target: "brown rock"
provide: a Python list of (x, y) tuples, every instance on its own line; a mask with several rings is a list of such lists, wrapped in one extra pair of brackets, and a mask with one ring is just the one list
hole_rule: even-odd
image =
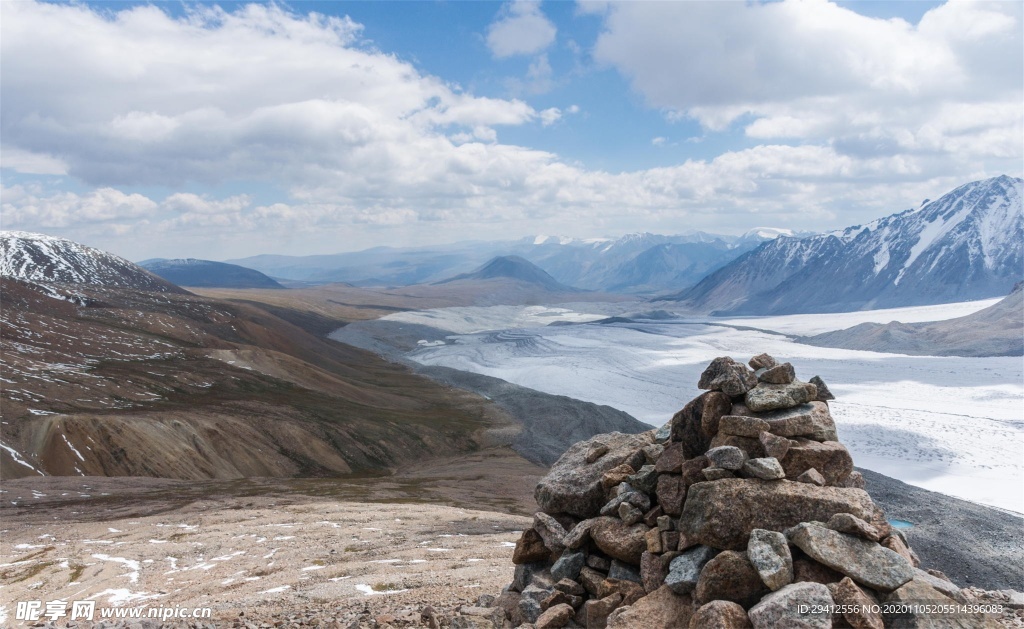
[(836, 583), (843, 579), (844, 575), (811, 559), (805, 558), (795, 559), (793, 563), (794, 582), (810, 582), (819, 583), (825, 585)]
[(907, 559), (911, 564), (915, 568), (919, 566), (919, 561), (917, 557), (907, 545), (903, 541), (898, 535), (891, 535), (881, 540), (881, 544), (885, 547), (893, 551)]
[(688, 627), (692, 611), (691, 596), (676, 594), (666, 587), (662, 586), (646, 596), (638, 600), (629, 607), (619, 607), (608, 617), (607, 629), (675, 629)]
[(614, 487), (627, 480), (631, 476), (636, 473), (633, 467), (627, 464), (623, 464), (606, 471), (601, 478), (601, 484), (606, 490)]
[(579, 581), (583, 588), (592, 596), (597, 596), (601, 584), (607, 576), (603, 573), (588, 567), (584, 567), (580, 573)]
[(727, 434), (720, 432), (710, 441), (709, 449), (724, 446), (734, 446), (744, 451), (749, 458), (758, 458), (766, 456), (763, 446), (757, 438), (746, 437)]
[[(848, 513), (839, 513), (831, 517), (825, 525), (829, 528), (839, 532), (857, 536), (872, 541), (876, 542), (880, 541), (882, 536), (876, 528), (867, 522)], [(896, 548), (889, 547), (894, 551), (899, 552)]]
[(650, 527), (654, 527), (659, 519), (664, 516), (664, 510), (660, 505), (656, 505), (644, 515), (644, 523)]
[(698, 385), (699, 389), (715, 391), (720, 391), (731, 397), (741, 396), (757, 384), (757, 380), (752, 371), (745, 366), (729, 357), (718, 357), (713, 360), (701, 375)]
[[(628, 435), (617, 433), (604, 434), (597, 438), (579, 442), (570, 447), (551, 468), (546, 476), (537, 484), (534, 495), (540, 510), (547, 513), (566, 513), (584, 519), (597, 515), (605, 502), (605, 489), (600, 482), (604, 472), (622, 464), (627, 464), (635, 469), (643, 465), (644, 459), (642, 448), (653, 442), (653, 434), (649, 432), (636, 435)], [(593, 443), (601, 443), (609, 448), (608, 452), (592, 463), (586, 463), (586, 455)]]
[(834, 395), (830, 391), (826, 384), (820, 377), (816, 375), (809, 380), (809, 383), (814, 384), (817, 389), (817, 395), (816, 399), (819, 401), (826, 402), (835, 399)]
[(866, 484), (862, 474), (855, 470), (842, 482), (842, 486), (846, 487), (864, 489)]
[(679, 473), (684, 460), (681, 443), (675, 442), (666, 445), (662, 454), (655, 465), (655, 471), (659, 473)]
[(759, 418), (751, 416), (727, 415), (721, 418), (719, 425), (719, 433), (754, 438), (758, 438), (761, 432), (769, 430), (770, 426), (767, 422)]
[(675, 414), (670, 422), (671, 428), (671, 442), (680, 442), (684, 458), (691, 458), (701, 455), (707, 448), (711, 438), (702, 430), (701, 421), (705, 403), (711, 394), (705, 393), (687, 403), (684, 408)]
[(748, 363), (751, 368), (755, 370), (760, 369), (767, 369), (773, 367), (779, 363), (771, 356), (765, 353), (762, 353), (751, 358)]
[(566, 626), (572, 618), (575, 612), (572, 606), (566, 603), (562, 603), (551, 607), (541, 614), (535, 624), (536, 629), (557, 629)]
[(790, 384), (772, 384), (760, 383), (755, 387), (748, 390), (745, 395), (745, 405), (753, 412), (761, 412), (792, 408), (816, 399), (816, 388), (810, 384), (796, 381)]
[(518, 564), (532, 563), (544, 561), (548, 561), (551, 556), (551, 551), (545, 546), (543, 540), (534, 528), (527, 528), (522, 534), (516, 544), (512, 559), (513, 563)]
[(608, 445), (598, 442), (594, 442), (590, 447), (587, 452), (585, 459), (586, 463), (590, 464), (596, 461), (609, 451)]
[(645, 591), (652, 592), (658, 589), (664, 582), (665, 578), (668, 574), (667, 563), (663, 561), (662, 556), (651, 552), (644, 552), (641, 557), (640, 570), (642, 583)]
[(787, 362), (767, 368), (762, 372), (758, 376), (759, 381), (771, 384), (791, 384), (795, 379), (795, 370), (791, 363)]
[(813, 467), (824, 477), (827, 485), (838, 486), (853, 470), (853, 463), (852, 458), (846, 448), (841, 443), (834, 441), (820, 442), (798, 437), (794, 440), (786, 456), (781, 462), (786, 473), (786, 479), (795, 480), (802, 474)]
[(755, 412), (743, 404), (735, 404), (730, 414), (742, 416), (753, 416), (768, 422), (770, 426), (769, 432), (784, 437), (792, 437), (801, 436), (820, 441), (837, 441), (835, 424), (827, 404), (822, 402), (812, 401), (794, 407), (762, 412)]
[(708, 562), (701, 571), (694, 595), (694, 604), (701, 605), (717, 599), (735, 602), (746, 609), (757, 603), (762, 597), (770, 591), (764, 584), (758, 573), (744, 553), (733, 551), (723, 551)]
[(710, 466), (710, 462), (706, 456), (703, 455), (687, 460), (683, 463), (681, 468), (683, 484), (687, 489), (696, 482), (703, 482), (705, 479), (701, 471)]
[(542, 601), (541, 602), (541, 609), (546, 610), (554, 606), (561, 604), (570, 604), (570, 596), (564, 592), (559, 590), (556, 590)]
[(734, 602), (722, 600), (715, 600), (701, 606), (691, 617), (688, 629), (751, 629), (752, 625), (744, 608)]
[(797, 482), (809, 483), (820, 487), (826, 485), (826, 479), (813, 467), (805, 471), (796, 478)]
[(646, 552), (643, 554), (652, 553), (661, 553), (665, 550), (662, 541), (661, 534), (662, 532), (656, 528), (652, 528), (647, 533), (645, 537), (646, 547)]
[(732, 404), (731, 398), (726, 394), (721, 392), (713, 391), (705, 395), (701, 416), (701, 429), (705, 436), (712, 437), (719, 432), (720, 419), (724, 416), (729, 414), (731, 410)]
[(565, 548), (565, 540), (567, 533), (560, 523), (553, 517), (543, 512), (537, 512), (534, 516), (533, 528), (539, 536), (546, 547), (553, 553), (560, 554)]
[(608, 616), (622, 603), (622, 594), (615, 593), (608, 597), (602, 599), (592, 600), (585, 602), (582, 609), (586, 629), (605, 629), (607, 625)]
[(678, 548), (679, 542), (679, 533), (676, 531), (662, 531), (661, 534), (662, 545), (663, 551)]
[(660, 458), (664, 451), (664, 445), (655, 443), (643, 448), (642, 450), (647, 464), (656, 464)]
[(628, 580), (607, 578), (603, 581), (600, 587), (598, 597), (605, 598), (617, 592), (622, 595), (622, 605), (630, 605), (646, 595), (646, 591), (641, 584)]
[(996, 629), (1003, 626), (992, 615), (982, 614), (958, 614), (938, 616), (921, 612), (929, 611), (916, 606), (922, 603), (930, 605), (956, 605), (956, 601), (944, 595), (924, 581), (915, 578), (889, 594), (884, 599), (886, 603), (905, 603), (905, 606), (894, 606), (883, 610), (883, 621), (886, 627), (899, 627), (957, 629)]
[[(494, 606), (503, 610), (507, 618), (511, 620), (516, 625), (516, 621), (521, 619), (518, 607), (522, 595), (518, 592), (504, 591), (494, 600)], [(429, 625), (426, 621), (422, 620), (421, 623)], [(434, 613), (434, 609), (428, 606), (432, 613)]]
[(759, 439), (766, 456), (773, 456), (781, 461), (785, 456), (790, 446), (790, 442), (788, 438), (779, 436), (766, 431), (759, 434)]
[(703, 473), (707, 481), (716, 481), (729, 478), (734, 478), (735, 474), (731, 470), (715, 467), (708, 467), (703, 470)]
[(677, 516), (682, 512), (683, 504), (686, 494), (686, 488), (683, 482), (682, 476), (674, 474), (661, 474), (659, 476), (656, 491), (656, 495), (658, 503), (666, 514), (670, 515)]
[(857, 582), (876, 590), (890, 592), (912, 579), (914, 575), (913, 568), (908, 560), (896, 553), (873, 542), (831, 530), (817, 523), (804, 522), (785, 531), (790, 543), (798, 547), (811, 558), (850, 577)]
[(584, 595), (585, 591), (582, 585), (573, 579), (564, 578), (554, 584), (553, 588), (568, 595), (575, 596), (580, 596)]
[(644, 524), (640, 523), (629, 526), (617, 518), (609, 517), (600, 517), (595, 520), (590, 532), (592, 539), (599, 549), (609, 556), (633, 565), (639, 565), (642, 553), (647, 549), (646, 536), (648, 529)]
[(766, 481), (755, 479), (725, 479), (716, 482), (698, 483), (690, 487), (678, 527), (681, 534), (689, 543), (706, 545), (721, 549), (745, 550), (750, 532), (756, 528), (781, 531), (807, 520), (827, 521), (835, 513), (845, 512), (869, 518), (874, 506), (867, 493), (862, 490), (817, 486), (787, 481)]
[(842, 617), (855, 629), (884, 629), (881, 613), (874, 612), (875, 601), (868, 597), (863, 590), (859, 587), (848, 577), (844, 577), (840, 582), (829, 588), (836, 604), (846, 608)]

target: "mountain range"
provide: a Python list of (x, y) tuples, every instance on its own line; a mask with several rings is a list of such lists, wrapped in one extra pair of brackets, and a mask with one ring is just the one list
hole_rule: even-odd
[(848, 311), (973, 300), (1007, 294), (1024, 273), (1024, 218), (1020, 178), (1002, 176), (966, 184), (933, 201), (925, 201), (919, 208), (903, 211), (866, 224), (805, 238), (781, 237), (760, 245), (704, 278), (698, 284), (671, 297), (693, 311), (733, 315), (761, 315)]
[(190, 258), (186, 259), (155, 259), (139, 262), (140, 266), (172, 283), (183, 286), (203, 287), (238, 288), (285, 288), (280, 284), (261, 272), (234, 264)]

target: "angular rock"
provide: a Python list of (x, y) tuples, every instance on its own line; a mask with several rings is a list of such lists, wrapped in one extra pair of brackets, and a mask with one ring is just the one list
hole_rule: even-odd
[[(617, 560), (612, 560), (610, 569), (607, 578), (624, 581), (629, 581), (640, 584), (642, 581), (640, 572), (638, 568)], [(641, 560), (642, 563), (642, 555)]]
[(991, 615), (983, 614), (963, 614), (939, 615), (924, 613), (928, 610), (919, 608), (922, 603), (929, 605), (956, 605), (956, 601), (944, 595), (923, 580), (914, 579), (884, 597), (884, 602), (895, 604), (903, 603), (907, 605), (896, 605), (883, 609), (883, 621), (886, 627), (961, 629), (994, 629), (1004, 626)]
[(665, 447), (655, 466), (655, 471), (659, 473), (679, 473), (684, 460), (681, 443), (668, 443)]
[(581, 569), (585, 566), (586, 555), (582, 552), (565, 551), (561, 556), (554, 564), (550, 570), (552, 578), (556, 580), (569, 579), (575, 579), (579, 576)]
[(590, 539), (590, 528), (593, 524), (593, 519), (587, 519), (576, 524), (566, 535), (563, 540), (565, 547), (571, 549), (578, 549)]
[(753, 373), (744, 365), (728, 357), (719, 357), (714, 359), (701, 375), (698, 385), (698, 389), (720, 391), (731, 397), (741, 396), (757, 384), (757, 380)]
[(847, 449), (841, 443), (834, 441), (820, 442), (798, 437), (793, 442), (786, 456), (781, 462), (786, 474), (786, 479), (795, 480), (802, 474), (812, 468), (816, 470), (823, 476), (827, 485), (838, 486), (848, 477), (853, 470), (853, 461)]
[(689, 626), (692, 609), (691, 597), (677, 595), (666, 586), (662, 586), (634, 603), (629, 607), (619, 607), (608, 618), (607, 629), (673, 629)]
[(826, 384), (818, 375), (812, 377), (809, 381), (810, 384), (815, 384), (817, 391), (816, 401), (824, 402), (835, 399), (834, 395), (830, 391)]
[(715, 448), (725, 446), (729, 446), (736, 447), (743, 451), (748, 458), (758, 458), (766, 456), (764, 449), (758, 438), (732, 435), (720, 432), (710, 441), (709, 448)]
[(674, 526), (672, 522), (672, 517), (665, 515), (657, 518), (656, 525), (659, 530), (664, 531), (669, 531), (674, 530)]
[(616, 593), (602, 599), (592, 600), (585, 602), (581, 612), (587, 629), (606, 629), (608, 617), (621, 603), (623, 598), (621, 594)]
[(795, 371), (791, 363), (787, 362), (767, 368), (758, 375), (758, 381), (771, 384), (790, 384), (794, 382), (795, 378)]
[[(448, 629), (495, 629), (495, 626), (490, 619), (468, 616), (455, 616), (448, 625)], [(377, 622), (384, 621), (384, 626), (388, 626), (391, 624), (386, 620), (387, 616), (383, 618), (379, 617)]]
[[(748, 615), (754, 629), (832, 629), (832, 615), (830, 609), (833, 601), (827, 588), (823, 585), (815, 583), (793, 583), (769, 594), (760, 602), (749, 610)], [(825, 611), (817, 613), (811, 611), (820, 609)]]
[(816, 388), (810, 384), (797, 381), (790, 384), (772, 384), (760, 383), (746, 392), (745, 397), (745, 404), (752, 412), (762, 412), (795, 407), (816, 399)]
[(605, 472), (601, 478), (601, 485), (606, 489), (614, 487), (626, 481), (632, 475), (637, 472), (630, 464), (621, 464)]
[(770, 424), (762, 419), (750, 416), (730, 415), (726, 415), (721, 418), (719, 425), (719, 432), (732, 435), (755, 438), (759, 437), (760, 433), (770, 429)]
[(703, 406), (701, 412), (701, 419), (700, 428), (704, 436), (711, 437), (715, 435), (719, 430), (720, 418), (730, 413), (732, 405), (732, 401), (729, 395), (716, 391), (712, 391), (705, 395)]
[(640, 522), (643, 518), (643, 512), (639, 509), (627, 502), (623, 502), (619, 507), (618, 512), (619, 517), (625, 524), (630, 525)]
[(674, 415), (671, 421), (672, 427), (671, 441), (680, 443), (684, 458), (692, 458), (703, 454), (706, 450), (711, 438), (702, 430), (701, 421), (705, 403), (712, 394), (706, 393), (690, 401), (678, 412)]
[(683, 503), (687, 490), (680, 475), (672, 474), (661, 474), (659, 477), (656, 490), (657, 501), (666, 514), (677, 516), (682, 512)]
[(671, 561), (669, 565), (669, 571), (664, 582), (677, 594), (688, 594), (696, 588), (701, 571), (704, 567), (719, 551), (708, 546), (696, 546), (685, 551)]
[(697, 482), (703, 482), (705, 478), (702, 473), (702, 470), (710, 466), (710, 462), (706, 456), (701, 455), (692, 459), (687, 460), (681, 465), (682, 478), (684, 489)]
[(744, 404), (735, 404), (731, 411), (732, 415), (757, 417), (769, 423), (769, 432), (782, 437), (792, 437), (801, 436), (820, 441), (837, 441), (836, 427), (827, 404), (822, 402), (812, 401), (794, 407), (762, 412), (755, 412)]
[(647, 552), (652, 553), (660, 553), (664, 552), (665, 548), (662, 540), (661, 531), (655, 528), (651, 528), (647, 533), (645, 537)]
[(640, 569), (641, 583), (647, 592), (652, 592), (658, 589), (663, 584), (668, 573), (667, 564), (663, 560), (662, 556), (651, 552), (644, 552), (641, 557)]
[(678, 548), (680, 534), (676, 531), (661, 531), (662, 545), (663, 549), (672, 550)]
[(609, 451), (608, 445), (598, 442), (593, 442), (587, 452), (585, 459), (586, 463), (590, 464), (596, 461)]
[(880, 541), (882, 537), (879, 531), (872, 525), (857, 517), (847, 513), (839, 513), (831, 517), (826, 524), (827, 527), (838, 532), (852, 535), (875, 542)]
[(665, 446), (657, 443), (650, 444), (642, 449), (645, 458), (646, 464), (654, 465), (663, 453)]
[(698, 483), (690, 487), (678, 526), (681, 534), (690, 543), (707, 545), (722, 549), (745, 550), (750, 532), (756, 528), (781, 531), (807, 520), (827, 521), (835, 513), (847, 512), (860, 517), (870, 517), (874, 506), (868, 494), (862, 490), (831, 487), (823, 487), (786, 481), (764, 481), (756, 479), (726, 479), (711, 483)]
[(914, 568), (918, 567), (920, 563), (916, 555), (905, 541), (904, 537), (895, 535), (891, 535), (881, 540), (881, 544), (885, 547), (902, 556), (909, 561)]
[(642, 524), (636, 524), (629, 526), (617, 518), (607, 517), (600, 517), (595, 520), (590, 532), (591, 538), (600, 550), (610, 557), (635, 565), (639, 565), (641, 556), (646, 549), (646, 535), (648, 528)]
[(532, 584), (534, 580), (538, 577), (542, 579), (548, 576), (547, 569), (547, 564), (543, 562), (538, 563), (522, 564), (517, 565), (515, 569), (513, 582), (510, 586), (511, 591), (520, 592)]
[(608, 578), (603, 581), (600, 587), (598, 597), (605, 598), (613, 594), (618, 593), (622, 595), (621, 605), (630, 605), (646, 595), (646, 592), (639, 583), (627, 580)]
[(716, 599), (733, 601), (746, 609), (757, 603), (768, 591), (758, 573), (745, 554), (735, 551), (723, 551), (709, 561), (701, 571), (693, 595), (695, 605), (702, 605)]
[(597, 552), (591, 552), (587, 558), (587, 566), (594, 570), (606, 573), (610, 568), (610, 559)]
[(627, 482), (638, 491), (647, 494), (653, 494), (657, 483), (658, 475), (655, 470), (655, 465), (648, 464), (643, 466), (634, 474), (627, 478)]
[(840, 582), (829, 588), (835, 603), (844, 608), (843, 617), (854, 629), (884, 629), (881, 613), (875, 611), (876, 602), (866, 595), (849, 577), (845, 577)]
[(794, 581), (793, 558), (785, 535), (780, 532), (761, 529), (755, 529), (751, 532), (747, 548), (747, 557), (759, 575), (763, 583), (771, 590), (777, 590)]
[[(538, 484), (535, 490), (535, 498), (541, 511), (548, 513), (567, 513), (580, 518), (588, 518), (597, 515), (605, 500), (605, 492), (600, 480), (604, 472), (624, 463), (639, 467), (643, 460), (642, 448), (651, 443), (651, 434), (629, 435), (617, 433), (609, 433), (593, 439), (579, 442), (570, 447), (551, 468), (549, 472)], [(601, 443), (609, 447), (609, 451), (592, 463), (586, 463), (586, 455), (593, 443)]]
[(534, 623), (543, 613), (540, 602), (532, 598), (522, 597), (518, 604), (518, 612), (523, 621), (529, 623)]
[(778, 364), (774, 358), (766, 353), (762, 353), (751, 358), (748, 363), (751, 368), (755, 370), (762, 369), (767, 369), (773, 367)]
[(710, 467), (703, 470), (703, 475), (707, 481), (715, 481), (730, 478), (735, 478), (735, 475), (732, 471), (717, 467)]
[(862, 474), (855, 470), (842, 482), (842, 486), (846, 487), (864, 489), (866, 484)]
[(641, 510), (641, 518), (643, 512), (651, 508), (649, 496), (635, 490), (626, 483), (621, 483), (617, 489), (618, 494), (601, 509), (600, 514), (604, 516), (614, 515), (618, 514), (621, 504), (629, 504)]
[(665, 444), (670, 441), (672, 428), (671, 421), (668, 421), (656, 430), (653, 438), (655, 443), (660, 444)]
[(896, 553), (875, 543), (810, 523), (802, 523), (787, 531), (787, 539), (816, 561), (850, 577), (855, 581), (876, 590), (891, 592), (914, 578), (913, 568), (908, 560)]
[(785, 456), (790, 446), (790, 442), (787, 438), (776, 435), (766, 431), (759, 434), (759, 440), (767, 456), (773, 457), (781, 461)]
[(534, 515), (533, 528), (541, 538), (545, 546), (553, 553), (561, 553), (565, 548), (565, 538), (567, 534), (565, 530), (562, 526), (556, 519), (544, 512), (539, 512)]
[[(689, 625), (689, 629), (751, 629), (752, 625), (744, 608), (734, 602), (723, 600), (715, 600), (703, 605), (693, 613)], [(682, 628), (686, 625), (677, 625)]]
[(815, 468), (811, 467), (799, 475), (796, 479), (797, 482), (812, 484), (820, 487), (826, 485), (826, 480)]
[(656, 526), (656, 522), (662, 517), (668, 517), (663, 515), (664, 511), (660, 505), (656, 505), (644, 515), (644, 522), (647, 526), (652, 527)]
[(738, 470), (742, 468), (744, 463), (747, 459), (746, 453), (742, 450), (733, 446), (721, 446), (715, 448), (709, 449), (705, 454), (713, 466), (724, 469), (731, 470)]
[(516, 543), (512, 559), (513, 563), (518, 564), (541, 562), (547, 561), (551, 555), (551, 551), (545, 546), (541, 537), (534, 528), (527, 528), (522, 534)]
[(748, 477), (766, 480), (778, 480), (785, 477), (785, 472), (778, 459), (771, 457), (750, 459), (745, 462), (742, 469), (743, 473)]
[(586, 567), (581, 570), (579, 582), (588, 594), (592, 596), (597, 596), (601, 584), (606, 578), (605, 574), (589, 567)]
[[(521, 624), (521, 620), (518, 610), (518, 604), (521, 599), (521, 593), (508, 590), (503, 592), (494, 600), (494, 606), (503, 610), (506, 616), (515, 624)], [(429, 621), (421, 620), (421, 624), (430, 626)], [(426, 615), (425, 609), (423, 614)]]
[(536, 629), (557, 629), (566, 626), (575, 614), (575, 611), (571, 605), (567, 604), (560, 604), (550, 607), (539, 616), (535, 623)]
[(577, 581), (572, 579), (562, 579), (554, 584), (553, 588), (566, 594), (574, 596), (580, 596), (584, 595), (585, 591), (581, 584)]
[(939, 571), (935, 570), (929, 571), (925, 571), (915, 568), (915, 580), (923, 581), (946, 596), (955, 599), (960, 593), (961, 588), (953, 583)]

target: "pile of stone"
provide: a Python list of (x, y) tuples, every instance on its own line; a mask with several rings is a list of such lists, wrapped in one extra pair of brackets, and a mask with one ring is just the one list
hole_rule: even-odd
[(960, 590), (939, 571), (924, 571), (902, 532), (893, 528), (868, 494), (847, 450), (839, 441), (827, 401), (834, 398), (821, 378), (798, 381), (793, 366), (761, 353), (745, 365), (727, 357), (716, 358), (702, 374), (698, 387), (708, 391), (691, 401), (662, 428), (639, 435), (604, 434), (574, 445), (561, 457), (534, 491), (540, 510), (515, 546), (515, 580), (493, 601), (491, 615), (459, 620), (459, 626), (611, 629), (628, 628), (836, 627), (999, 626), (988, 616), (959, 613), (928, 614), (926, 609), (883, 604), (907, 602), (956, 605)]

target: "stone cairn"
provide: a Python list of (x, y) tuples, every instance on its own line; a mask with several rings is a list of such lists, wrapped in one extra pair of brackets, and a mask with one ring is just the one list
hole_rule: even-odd
[(827, 401), (834, 398), (820, 377), (798, 381), (793, 366), (761, 353), (745, 365), (727, 357), (716, 358), (702, 374), (698, 386), (706, 392), (691, 401), (662, 428), (638, 435), (603, 434), (571, 446), (537, 485), (535, 495), (540, 510), (514, 547), (515, 580), (475, 618), (460, 617), (451, 627), (584, 627), (588, 629), (727, 628), (866, 628), (936, 626), (975, 627), (1000, 626), (986, 616), (929, 616), (891, 604), (919, 602), (955, 604), (959, 588), (937, 571), (925, 572), (901, 531), (892, 528), (864, 488), (864, 481), (838, 437)]

